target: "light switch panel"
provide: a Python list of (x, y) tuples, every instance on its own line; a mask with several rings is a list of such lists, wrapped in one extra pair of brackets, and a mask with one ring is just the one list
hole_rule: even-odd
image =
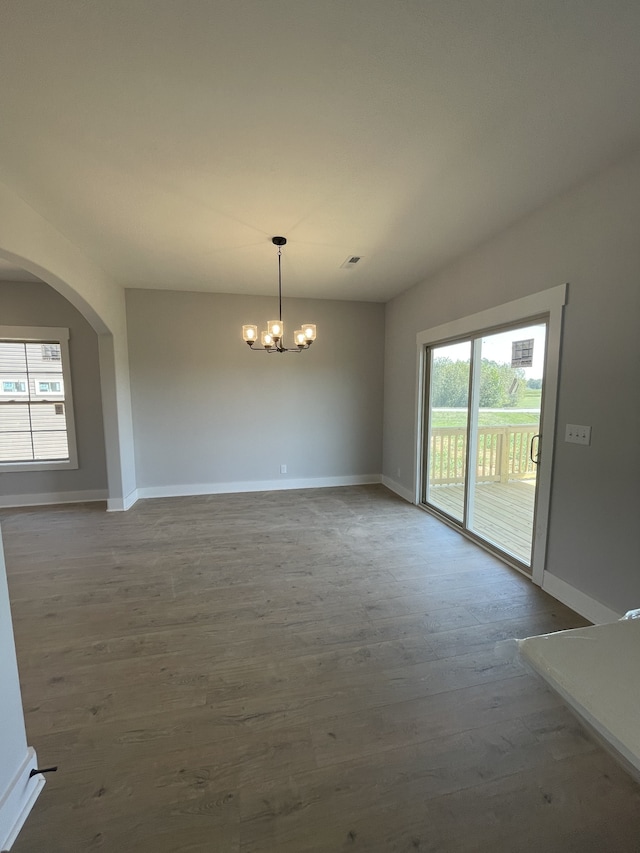
[(585, 445), (590, 445), (591, 441), (591, 426), (583, 425), (567, 424), (566, 427), (565, 438), (565, 442), (574, 443)]

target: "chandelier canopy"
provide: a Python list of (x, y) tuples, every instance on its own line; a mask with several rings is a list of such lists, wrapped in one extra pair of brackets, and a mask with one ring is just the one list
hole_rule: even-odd
[(316, 338), (316, 326), (312, 324), (304, 324), (293, 333), (293, 346), (289, 348), (284, 345), (284, 327), (282, 319), (282, 285), (281, 264), (282, 248), (287, 242), (286, 238), (279, 236), (272, 237), (272, 243), (278, 247), (278, 289), (279, 309), (278, 320), (268, 320), (266, 330), (262, 331), (260, 339), (262, 347), (254, 346), (258, 337), (258, 329), (256, 325), (248, 324), (242, 326), (243, 339), (253, 351), (260, 351), (284, 353), (297, 353), (309, 348)]

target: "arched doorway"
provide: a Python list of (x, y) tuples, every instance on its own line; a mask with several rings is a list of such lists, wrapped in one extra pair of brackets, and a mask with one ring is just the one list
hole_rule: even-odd
[(98, 350), (100, 395), (102, 406), (102, 420), (107, 480), (107, 504), (109, 510), (124, 510), (135, 502), (135, 474), (132, 439), (126, 338), (124, 332), (124, 299), (122, 294), (120, 310), (122, 315), (121, 329), (116, 337), (100, 311), (95, 308), (81, 292), (50, 269), (28, 258), (9, 251), (0, 245), (0, 259), (2, 263), (2, 278), (7, 281), (15, 269), (16, 277), (28, 281), (38, 281), (52, 288), (78, 311), (96, 333)]

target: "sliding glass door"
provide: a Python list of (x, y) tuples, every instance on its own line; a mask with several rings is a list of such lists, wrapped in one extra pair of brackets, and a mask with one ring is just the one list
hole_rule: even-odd
[(546, 321), (543, 320), (427, 347), (426, 425), (423, 453), (423, 502), (446, 516), (464, 529), (527, 568), (531, 567), (545, 361)]
[(469, 399), (472, 343), (468, 340), (430, 348), (428, 388), (429, 392), (428, 443), (429, 451), (428, 474), (426, 478), (426, 501), (460, 523), (464, 521), (467, 460), (467, 438), (469, 419)]

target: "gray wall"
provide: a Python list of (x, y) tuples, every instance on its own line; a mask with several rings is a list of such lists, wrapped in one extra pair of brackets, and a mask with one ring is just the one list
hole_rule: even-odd
[[(278, 481), (381, 474), (384, 310), (382, 304), (293, 299), (284, 299), (283, 316), (288, 335), (303, 322), (316, 322), (319, 339), (301, 355), (282, 355), (251, 352), (241, 337), (241, 324), (254, 322), (262, 329), (278, 310), (276, 298), (128, 289), (127, 312), (137, 478), (139, 488)], [(287, 475), (279, 475), (281, 464), (287, 464)]]
[(0, 280), (0, 316), (2, 325), (64, 327), (70, 330), (69, 348), (79, 466), (78, 470), (65, 470), (44, 472), (0, 473), (0, 495), (13, 496), (101, 490), (107, 487), (97, 334), (77, 309), (51, 287), (43, 283), (5, 282)]
[[(399, 481), (407, 489), (413, 489), (414, 416), (416, 387), (416, 332), (569, 281), (569, 301), (565, 311), (547, 566), (549, 572), (618, 612), (640, 605), (639, 474), (640, 396), (638, 330), (640, 326), (640, 154), (634, 155), (532, 215), (434, 277), (387, 304), (386, 329), (384, 444), (384, 475)], [(566, 422), (593, 425), (592, 446), (585, 447), (563, 443)]]

